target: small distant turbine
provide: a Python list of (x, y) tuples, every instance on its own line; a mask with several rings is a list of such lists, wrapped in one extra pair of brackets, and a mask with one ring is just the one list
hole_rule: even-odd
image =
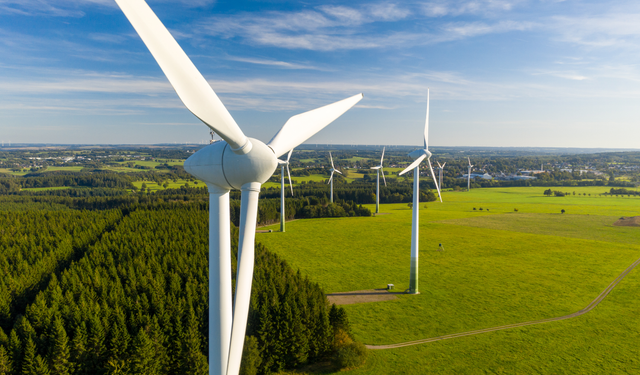
[(471, 172), (471, 167), (472, 169), (473, 165), (471, 165), (469, 157), (468, 158), (469, 165), (468, 168), (468, 191), (470, 191), (470, 182)]
[(336, 172), (340, 174), (342, 174), (342, 172), (341, 172), (335, 168), (332, 158), (331, 153), (329, 152), (331, 164), (331, 170), (330, 168), (331, 173), (330, 180), (329, 178), (330, 190), (330, 202), (333, 203), (333, 180), (334, 172)]
[(285, 206), (285, 197), (284, 176), (285, 166), (287, 171), (292, 197), (293, 195), (292, 182), (290, 174), (289, 165), (290, 158), (293, 151), (293, 149), (291, 149), (288, 154), (286, 161), (278, 159), (278, 163), (281, 167), (281, 220), (280, 231), (285, 233), (285, 219), (286, 215)]
[(410, 285), (409, 290), (409, 294), (419, 294), (418, 287), (418, 266), (419, 244), (419, 181), (419, 165), (426, 157), (430, 170), (431, 174), (442, 203), (439, 187), (432, 167), (430, 162), (430, 158), (432, 154), (428, 149), (429, 104), (429, 92), (428, 90), (427, 103), (427, 110), (424, 134), (424, 149), (420, 149), (413, 151), (408, 155), (416, 160), (398, 175), (402, 175), (412, 169), (414, 170), (414, 178), (412, 224), (411, 259)]
[(446, 166), (446, 162), (441, 165), (439, 164), (441, 163), (437, 162), (439, 171), (439, 177), (438, 186), (439, 186), (441, 190), (442, 188), (443, 171), (445, 164)]
[(370, 168), (377, 171), (377, 175), (376, 194), (376, 213), (379, 213), (379, 182), (380, 176), (382, 173), (383, 180), (386, 187), (386, 180), (384, 176), (383, 169), (383, 160), (385, 148), (383, 147), (382, 157), (381, 158), (380, 164), (381, 165)]

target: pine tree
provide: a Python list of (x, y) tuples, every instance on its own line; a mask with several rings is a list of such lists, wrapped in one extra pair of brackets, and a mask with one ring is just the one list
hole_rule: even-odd
[(11, 360), (4, 346), (0, 345), (0, 375), (8, 375), (12, 373), (12, 367)]
[(260, 357), (260, 352), (258, 344), (258, 340), (252, 336), (246, 336), (242, 356), (241, 365), (239, 373), (241, 375), (256, 375), (260, 369), (260, 365), (262, 361)]
[(17, 370), (17, 369), (21, 368), (23, 354), (23, 350), (22, 343), (17, 334), (15, 329), (11, 331), (9, 339), (9, 344), (8, 346), (10, 359), (12, 364), (13, 368)]
[(181, 359), (182, 365), (182, 373), (196, 374), (199, 375), (206, 375), (208, 372), (207, 358), (203, 355), (201, 345), (202, 347), (201, 335), (197, 319), (193, 307), (190, 306), (187, 315), (187, 325), (184, 336), (182, 340), (183, 343)]
[(24, 358), (22, 362), (22, 375), (37, 375), (36, 350), (36, 346), (34, 342), (31, 337), (28, 337), (25, 345), (24, 354)]
[(129, 347), (131, 340), (130, 335), (127, 328), (124, 314), (118, 307), (112, 316), (113, 320), (111, 327), (110, 348), (110, 359), (123, 359)]
[(69, 340), (60, 318), (56, 317), (53, 323), (50, 342), (51, 347), (50, 362), (53, 375), (69, 375), (72, 371), (72, 365), (70, 361), (70, 355)]
[(157, 369), (154, 365), (155, 361), (152, 341), (149, 338), (146, 332), (145, 328), (141, 328), (133, 341), (133, 351), (131, 357), (131, 373), (138, 374), (149, 375), (158, 374)]
[(72, 349), (71, 356), (73, 361), (76, 365), (76, 374), (84, 374), (87, 372), (85, 370), (86, 366), (85, 362), (87, 351), (87, 333), (86, 324), (82, 321), (77, 328), (74, 336), (72, 340)]
[(35, 375), (51, 375), (50, 369), (49, 368), (44, 359), (39, 355), (37, 355), (36, 358), (34, 372)]
[(9, 339), (2, 328), (1, 326), (0, 328), (0, 346), (8, 346)]

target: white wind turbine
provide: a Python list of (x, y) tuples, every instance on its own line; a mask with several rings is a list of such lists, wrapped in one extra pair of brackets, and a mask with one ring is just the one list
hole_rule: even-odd
[(470, 162), (470, 158), (468, 156), (468, 163), (469, 161), (468, 170), (468, 191), (470, 191), (470, 182), (471, 174), (471, 170), (473, 166)]
[(445, 164), (446, 166), (446, 162), (441, 165), (439, 164), (441, 163), (437, 162), (439, 171), (439, 178), (438, 185), (441, 190), (442, 188), (443, 171)]
[(336, 172), (340, 174), (342, 174), (342, 172), (341, 172), (335, 168), (332, 158), (331, 153), (329, 152), (331, 164), (331, 170), (330, 168), (331, 173), (330, 178), (328, 183), (330, 184), (330, 202), (333, 203), (333, 180), (334, 172)]
[[(363, 96), (359, 94), (343, 100), (290, 118), (268, 144), (245, 136), (240, 128), (207, 82), (144, 0), (115, 0), (146, 45), (184, 104), (191, 112), (219, 135), (224, 141), (210, 144), (194, 154), (185, 161), (185, 171), (206, 182), (210, 196), (209, 239), (209, 374), (235, 375), (239, 372), (248, 314), (254, 263), (254, 247), (259, 191), (261, 186), (274, 172), (277, 166), (277, 158), (310, 138), (361, 100)], [(229, 193), (232, 188), (242, 190), (238, 251), (238, 265), (235, 301), (232, 309), (230, 241), (230, 216)]]
[(386, 180), (384, 176), (383, 169), (383, 160), (385, 148), (383, 146), (383, 150), (379, 166), (372, 167), (371, 169), (373, 169), (377, 171), (377, 175), (376, 194), (376, 213), (379, 213), (379, 195), (380, 197), (379, 190), (379, 182), (380, 176), (382, 173), (383, 180), (386, 187)]
[(293, 149), (291, 149), (288, 154), (286, 161), (278, 160), (278, 163), (281, 167), (281, 220), (280, 231), (285, 233), (285, 218), (286, 214), (285, 207), (285, 197), (284, 172), (286, 167), (287, 172), (289, 180), (291, 191), (292, 197), (293, 195), (292, 182), (289, 167), (289, 163), (290, 159)]
[(424, 134), (424, 149), (420, 149), (413, 151), (408, 155), (416, 160), (398, 175), (402, 175), (412, 169), (414, 170), (413, 208), (412, 209), (412, 226), (411, 249), (411, 265), (409, 293), (414, 294), (419, 294), (418, 287), (418, 269), (419, 247), (419, 170), (419, 164), (426, 158), (435, 185), (441, 202), (440, 190), (430, 160), (432, 154), (428, 149), (429, 106), (429, 91), (428, 89), (426, 120)]

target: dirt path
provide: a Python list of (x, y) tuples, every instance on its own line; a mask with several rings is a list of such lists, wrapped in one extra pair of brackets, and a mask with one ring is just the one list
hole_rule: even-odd
[(513, 324), (477, 330), (441, 336), (401, 343), (386, 345), (367, 345), (368, 349), (378, 350), (385, 349), (390, 349), (422, 344), (449, 339), (474, 335), (484, 333), (497, 331), (520, 327), (557, 321), (573, 318), (589, 312), (595, 308), (615, 287), (624, 277), (640, 264), (640, 259), (638, 259), (621, 274), (598, 296), (587, 306), (583, 309), (571, 314), (563, 316), (539, 320)]

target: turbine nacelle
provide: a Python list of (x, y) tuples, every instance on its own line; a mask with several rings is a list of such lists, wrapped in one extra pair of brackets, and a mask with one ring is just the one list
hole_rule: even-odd
[(432, 153), (427, 149), (417, 149), (408, 154), (408, 156), (409, 156), (415, 160), (424, 155), (429, 159), (432, 155)]
[(227, 142), (217, 142), (203, 148), (192, 155), (184, 163), (185, 170), (192, 175), (205, 182), (227, 190), (234, 189), (240, 189), (244, 184), (252, 182), (264, 183), (272, 176), (278, 165), (278, 161), (272, 149), (259, 140), (250, 138), (252, 148), (247, 154), (239, 155), (233, 151)]

